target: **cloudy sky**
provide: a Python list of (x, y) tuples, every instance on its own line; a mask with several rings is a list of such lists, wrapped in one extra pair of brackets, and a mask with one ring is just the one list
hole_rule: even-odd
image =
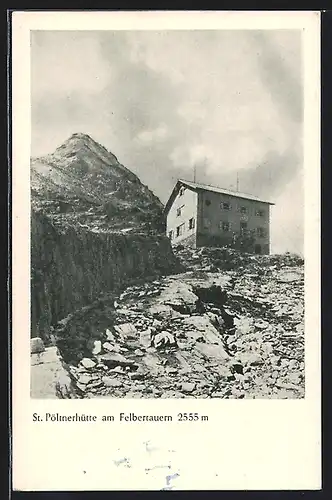
[(51, 152), (74, 132), (87, 133), (115, 154), (120, 162), (133, 171), (165, 203), (177, 178), (192, 179), (195, 166), (197, 181), (235, 189), (237, 172), (239, 176), (239, 189), (274, 201), (277, 205), (272, 208), (272, 252), (293, 251), (303, 253), (302, 138), (302, 111), (303, 105), (301, 35), (299, 31), (280, 30), (254, 31), (196, 31), (65, 31), (34, 31), (31, 36), (32, 152), (33, 157)]

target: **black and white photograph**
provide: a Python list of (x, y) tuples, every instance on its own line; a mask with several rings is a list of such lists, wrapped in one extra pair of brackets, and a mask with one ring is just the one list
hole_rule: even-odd
[(19, 491), (208, 490), (309, 490), (321, 488), (320, 453), (320, 143), (320, 14), (315, 12), (105, 12), (14, 12), (12, 50), (12, 190), (13, 406), (13, 486)]
[(304, 223), (303, 172), (303, 62), (301, 30), (76, 31), (31, 31), (31, 398), (238, 398), (297, 399), (305, 397), (304, 273), (303, 233)]

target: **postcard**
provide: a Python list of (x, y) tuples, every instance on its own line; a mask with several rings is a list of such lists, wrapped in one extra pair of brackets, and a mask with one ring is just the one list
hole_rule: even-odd
[(96, 11), (15, 11), (12, 16), (12, 269), (13, 489), (22, 491), (157, 490), (317, 490), (321, 488), (320, 355), (320, 12)]

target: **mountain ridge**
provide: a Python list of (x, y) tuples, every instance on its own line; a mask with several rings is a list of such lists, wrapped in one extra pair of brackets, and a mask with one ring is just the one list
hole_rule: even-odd
[(137, 175), (120, 163), (115, 155), (88, 135), (81, 132), (73, 134), (50, 154), (32, 157), (30, 161), (31, 177), (31, 196), (33, 209), (42, 211), (52, 218), (55, 223), (81, 223), (95, 230), (110, 230), (135, 228), (141, 230), (147, 229), (162, 232), (164, 227), (164, 222), (162, 212), (163, 206), (161, 202), (151, 190), (141, 182)]

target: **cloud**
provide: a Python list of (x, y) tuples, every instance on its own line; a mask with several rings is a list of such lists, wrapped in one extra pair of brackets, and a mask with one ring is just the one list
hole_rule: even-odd
[(79, 89), (82, 94), (89, 93), (95, 94), (102, 91), (110, 75), (103, 63), (103, 59), (98, 56), (98, 42), (87, 35), (83, 36), (77, 32), (51, 32), (31, 31), (32, 55), (32, 97), (38, 100), (51, 95), (69, 95)]
[[(302, 100), (301, 49), (300, 32), (282, 30), (265, 32), (212, 30), (214, 31), (190, 31), (44, 32), (32, 33), (32, 154), (44, 154), (53, 150), (73, 132), (86, 132), (109, 149), (165, 202), (177, 177), (192, 179), (195, 166), (197, 180), (226, 187), (235, 186), (238, 171), (241, 190), (269, 198), (283, 196), (286, 188), (302, 169)], [(299, 211), (296, 219), (287, 224), (303, 226), (302, 215)], [(288, 242), (279, 234), (279, 243), (286, 248)]]
[[(282, 111), (292, 118), (296, 122), (301, 123), (303, 118), (303, 98), (302, 87), (299, 81), (299, 76), (302, 71), (302, 61), (300, 47), (300, 37), (298, 36), (296, 40), (291, 39), (292, 43), (285, 46), (285, 36), (281, 37), (279, 32), (270, 36), (262, 31), (256, 31), (251, 34), (254, 45), (256, 45), (258, 66), (260, 73), (260, 77), (265, 85), (265, 88), (282, 108)], [(297, 58), (288, 50), (295, 41), (296, 52)]]
[(146, 143), (151, 143), (156, 141), (163, 140), (167, 135), (168, 134), (168, 130), (165, 124), (160, 124), (156, 129), (152, 129), (144, 130), (137, 135), (135, 139), (135, 141)]
[(303, 255), (303, 246), (304, 242), (303, 225), (304, 200), (303, 187), (303, 172), (299, 171), (295, 177), (290, 182), (285, 185), (283, 190), (275, 200), (276, 204), (271, 210), (271, 246), (275, 253), (281, 253), (286, 250), (292, 252), (298, 253)]

